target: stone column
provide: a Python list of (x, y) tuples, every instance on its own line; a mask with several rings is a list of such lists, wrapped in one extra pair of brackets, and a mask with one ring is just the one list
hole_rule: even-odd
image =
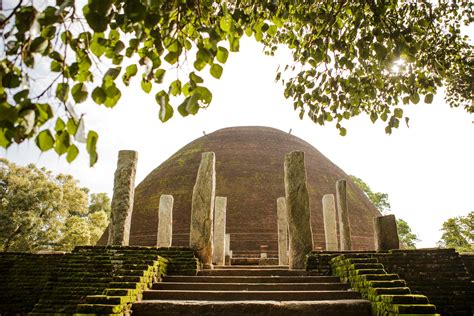
[(159, 220), (157, 236), (157, 247), (171, 247), (172, 243), (172, 219), (173, 205), (174, 199), (172, 195), (161, 195), (159, 205)]
[(213, 246), (213, 216), (215, 193), (215, 156), (214, 152), (204, 152), (202, 157), (193, 191), (191, 213), (190, 236), (190, 247), (196, 250), (198, 258), (200, 259), (206, 269), (212, 268)]
[(230, 249), (230, 234), (225, 234), (225, 265), (230, 265), (231, 263), (231, 254), (232, 256)]
[(285, 197), (289, 231), (289, 269), (303, 269), (305, 266), (306, 255), (313, 250), (313, 243), (310, 219), (309, 196), (306, 184), (306, 171), (304, 159), (304, 153), (300, 151), (293, 151), (285, 156), (284, 169)]
[(322, 199), (323, 209), (324, 229), (325, 233), (326, 249), (328, 251), (337, 251), (338, 249), (337, 233), (336, 220), (336, 213), (334, 195), (332, 194), (325, 194)]
[(396, 219), (394, 215), (387, 215), (385, 216), (376, 217), (373, 219), (374, 227), (375, 251), (384, 250), (399, 249), (399, 240), (397, 228)]
[(215, 197), (214, 218), (214, 244), (213, 259), (213, 263), (217, 265), (225, 265), (225, 241), (226, 219), (226, 211), (227, 197)]
[(114, 177), (114, 188), (111, 206), (112, 211), (111, 218), (111, 225), (109, 231), (108, 245), (118, 245), (127, 246), (129, 242), (131, 219), (133, 208), (135, 181), (136, 170), (137, 166), (138, 154), (136, 151), (127, 150), (119, 151), (117, 166)]
[(278, 230), (278, 239), (279, 265), (288, 265), (288, 224), (286, 207), (285, 198), (281, 197), (277, 199), (277, 208)]
[(338, 209), (339, 220), (340, 238), (340, 245), (341, 251), (348, 251), (352, 250), (351, 231), (349, 217), (347, 201), (346, 186), (346, 180), (338, 180), (336, 184), (337, 205)]

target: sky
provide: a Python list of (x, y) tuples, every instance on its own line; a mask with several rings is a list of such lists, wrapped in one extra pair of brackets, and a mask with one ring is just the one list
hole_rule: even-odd
[(431, 105), (422, 104), (403, 106), (404, 112), (410, 119), (410, 128), (403, 124), (390, 135), (385, 134), (383, 122), (374, 124), (366, 117), (362, 116), (354, 118), (344, 124), (349, 132), (343, 138), (333, 124), (318, 126), (306, 117), (301, 121), (290, 100), (284, 98), (282, 85), (274, 81), (277, 67), (292, 61), (290, 53), (282, 48), (274, 57), (265, 56), (260, 45), (249, 39), (243, 39), (239, 53), (231, 53), (219, 81), (205, 75), (207, 85), (213, 93), (213, 100), (211, 105), (194, 116), (182, 117), (176, 111), (174, 117), (164, 124), (158, 120), (158, 108), (153, 95), (165, 87), (155, 87), (149, 95), (141, 91), (138, 77), (133, 79), (130, 87), (122, 89), (122, 98), (114, 109), (97, 106), (91, 101), (75, 106), (78, 113), (85, 113), (86, 128), (99, 132), (99, 161), (93, 168), (89, 168), (87, 155), (84, 147), (77, 160), (70, 164), (53, 152), (40, 153), (33, 141), (11, 146), (8, 150), (0, 149), (0, 155), (20, 165), (31, 163), (46, 167), (56, 173), (68, 173), (80, 180), (80, 185), (90, 188), (92, 192), (106, 192), (111, 196), (118, 151), (124, 149), (137, 150), (139, 156), (136, 184), (140, 183), (146, 175), (186, 144), (203, 135), (225, 127), (238, 126), (266, 126), (288, 131), (311, 144), (347, 173), (359, 177), (369, 184), (373, 191), (388, 193), (393, 215), (406, 221), (421, 240), (417, 247), (434, 247), (441, 236), (441, 224), (450, 217), (463, 216), (474, 210), (474, 198), (472, 182), (474, 178), (474, 147), (471, 142), (474, 137), (474, 116), (468, 114), (462, 109), (451, 108), (445, 104), (442, 94), (438, 94)]

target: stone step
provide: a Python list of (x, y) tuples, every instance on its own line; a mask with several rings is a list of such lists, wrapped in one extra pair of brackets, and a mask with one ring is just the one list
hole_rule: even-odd
[(337, 283), (213, 283), (205, 282), (201, 283), (195, 282), (188, 283), (178, 282), (162, 282), (153, 284), (153, 290), (197, 290), (204, 291), (202, 290), (211, 291), (311, 291), (334, 290), (348, 290), (349, 288), (347, 284)]
[(215, 301), (164, 301), (160, 300), (150, 301), (141, 301), (133, 305), (133, 316), (144, 316), (167, 315), (171, 316), (192, 315), (211, 315), (230, 316), (257, 315), (261, 316), (266, 315), (278, 316), (297, 315), (328, 316), (370, 316), (370, 304), (367, 300), (353, 299), (355, 300), (319, 301), (283, 301), (279, 302), (275, 301), (233, 301), (229, 302)]
[(163, 278), (163, 282), (186, 282), (209, 283), (339, 283), (339, 277), (333, 276), (260, 276), (165, 276)]
[(304, 276), (308, 275), (307, 270), (299, 270), (277, 269), (242, 269), (230, 268), (228, 269), (221, 269), (203, 270), (197, 273), (200, 276)]
[(360, 299), (360, 294), (356, 292), (343, 290), (341, 291), (336, 290), (334, 291), (202, 291), (170, 290), (163, 291), (159, 290), (149, 290), (144, 292), (143, 293), (143, 300), (204, 300), (227, 301), (233, 301), (254, 300), (263, 301), (267, 300), (286, 301), (324, 300), (356, 299)]
[(255, 270), (269, 269), (278, 270), (288, 270), (288, 266), (268, 265), (229, 265), (227, 266), (214, 266), (214, 269), (222, 269), (226, 270), (231, 269), (236, 269)]

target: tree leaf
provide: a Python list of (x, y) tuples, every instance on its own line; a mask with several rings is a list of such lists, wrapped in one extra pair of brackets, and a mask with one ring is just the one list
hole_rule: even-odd
[(86, 85), (82, 83), (77, 83), (72, 87), (71, 92), (73, 98), (76, 103), (80, 103), (84, 102), (87, 98), (88, 97), (88, 93)]
[(61, 156), (62, 155), (67, 152), (68, 149), (70, 145), (70, 137), (66, 130), (61, 132), (58, 132), (56, 137), (55, 144), (54, 148), (57, 154)]
[(400, 118), (404, 117), (403, 116), (403, 110), (399, 108), (395, 108), (394, 113), (395, 117)]
[(54, 145), (54, 139), (50, 131), (48, 130), (42, 130), (37, 136), (35, 140), (36, 143), (38, 148), (42, 151), (46, 151), (51, 149)]
[(200, 87), (195, 87), (197, 88), (193, 90), (193, 95), (196, 94), (198, 99), (202, 101), (206, 104), (210, 104), (210, 103), (212, 100), (212, 94), (209, 89), (208, 89), (205, 87), (198, 86)]
[(104, 103), (107, 97), (107, 96), (103, 88), (98, 86), (99, 87), (94, 88), (94, 89), (91, 96), (95, 103), (99, 104), (99, 105)]
[(54, 130), (57, 132), (63, 131), (65, 129), (66, 125), (62, 119), (58, 117), (56, 121), (55, 128)]
[(424, 99), (424, 103), (429, 104), (431, 104), (433, 100), (434, 95), (431, 93), (429, 93), (425, 95)]
[(147, 80), (144, 77), (141, 82), (141, 86), (142, 90), (146, 93), (149, 93), (151, 91), (152, 87), (152, 86), (151, 82)]
[(59, 100), (63, 102), (63, 103), (67, 101), (69, 93), (69, 84), (67, 83), (59, 83), (56, 88), (56, 96)]
[(181, 82), (179, 79), (174, 81), (170, 84), (170, 93), (174, 96), (176, 96), (180, 94), (181, 92)]
[(220, 79), (221, 75), (222, 75), (223, 69), (220, 65), (216, 64), (212, 64), (211, 68), (210, 69), (210, 73), (214, 78), (219, 79)]
[(219, 62), (223, 64), (227, 61), (229, 54), (228, 50), (225, 48), (221, 46), (220, 45), (217, 49), (216, 58)]
[(221, 29), (225, 32), (229, 33), (231, 31), (232, 25), (232, 16), (229, 14), (225, 14), (220, 20), (220, 21), (219, 25)]
[(89, 131), (87, 136), (86, 145), (86, 149), (89, 154), (90, 165), (91, 167), (96, 163), (98, 159), (98, 155), (96, 150), (98, 139), (98, 134), (94, 131)]
[(165, 122), (170, 119), (173, 115), (174, 111), (172, 107), (169, 103), (169, 97), (167, 93), (163, 90), (159, 92), (158, 92), (155, 97), (156, 101), (160, 107), (159, 114), (159, 119), (163, 122)]
[(79, 151), (77, 147), (73, 144), (68, 148), (66, 158), (66, 160), (70, 163), (75, 160), (78, 155)]

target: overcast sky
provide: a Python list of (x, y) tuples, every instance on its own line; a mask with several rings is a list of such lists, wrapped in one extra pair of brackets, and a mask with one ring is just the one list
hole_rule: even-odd
[(0, 151), (1, 155), (18, 164), (34, 163), (60, 173), (71, 174), (92, 191), (112, 193), (113, 177), (118, 151), (122, 149), (133, 149), (139, 152), (137, 184), (152, 170), (183, 146), (202, 135), (225, 127), (254, 125), (272, 127), (285, 131), (292, 129), (292, 134), (310, 143), (347, 173), (358, 176), (370, 185), (373, 190), (388, 193), (393, 213), (399, 218), (406, 220), (421, 240), (417, 247), (433, 247), (439, 239), (441, 223), (450, 217), (463, 216), (474, 210), (474, 198), (472, 180), (474, 176), (474, 147), (471, 142), (474, 137), (474, 117), (461, 109), (452, 109), (445, 104), (442, 95), (437, 95), (432, 105), (421, 104), (405, 106), (404, 111), (410, 118), (410, 129), (403, 124), (389, 136), (384, 133), (384, 124), (372, 124), (367, 117), (358, 117), (344, 124), (349, 133), (342, 138), (333, 124), (322, 127), (313, 123), (307, 118), (300, 120), (290, 101), (283, 98), (283, 87), (273, 81), (278, 66), (292, 60), (289, 53), (281, 49), (275, 57), (267, 57), (261, 51), (261, 47), (252, 40), (245, 39), (241, 43), (241, 52), (230, 56), (220, 80), (209, 79), (208, 86), (213, 91), (213, 101), (209, 109), (201, 110), (196, 116), (183, 118), (177, 113), (171, 120), (164, 124), (158, 120), (158, 108), (153, 95), (163, 88), (155, 87), (150, 96), (143, 93), (139, 86), (139, 78), (135, 78), (130, 87), (122, 91), (122, 99), (113, 110), (97, 106), (91, 101), (77, 106), (78, 113), (86, 113), (86, 128), (96, 130), (99, 134), (99, 161), (94, 168), (89, 168), (84, 147), (77, 161), (69, 164), (52, 152), (40, 153), (32, 141)]

